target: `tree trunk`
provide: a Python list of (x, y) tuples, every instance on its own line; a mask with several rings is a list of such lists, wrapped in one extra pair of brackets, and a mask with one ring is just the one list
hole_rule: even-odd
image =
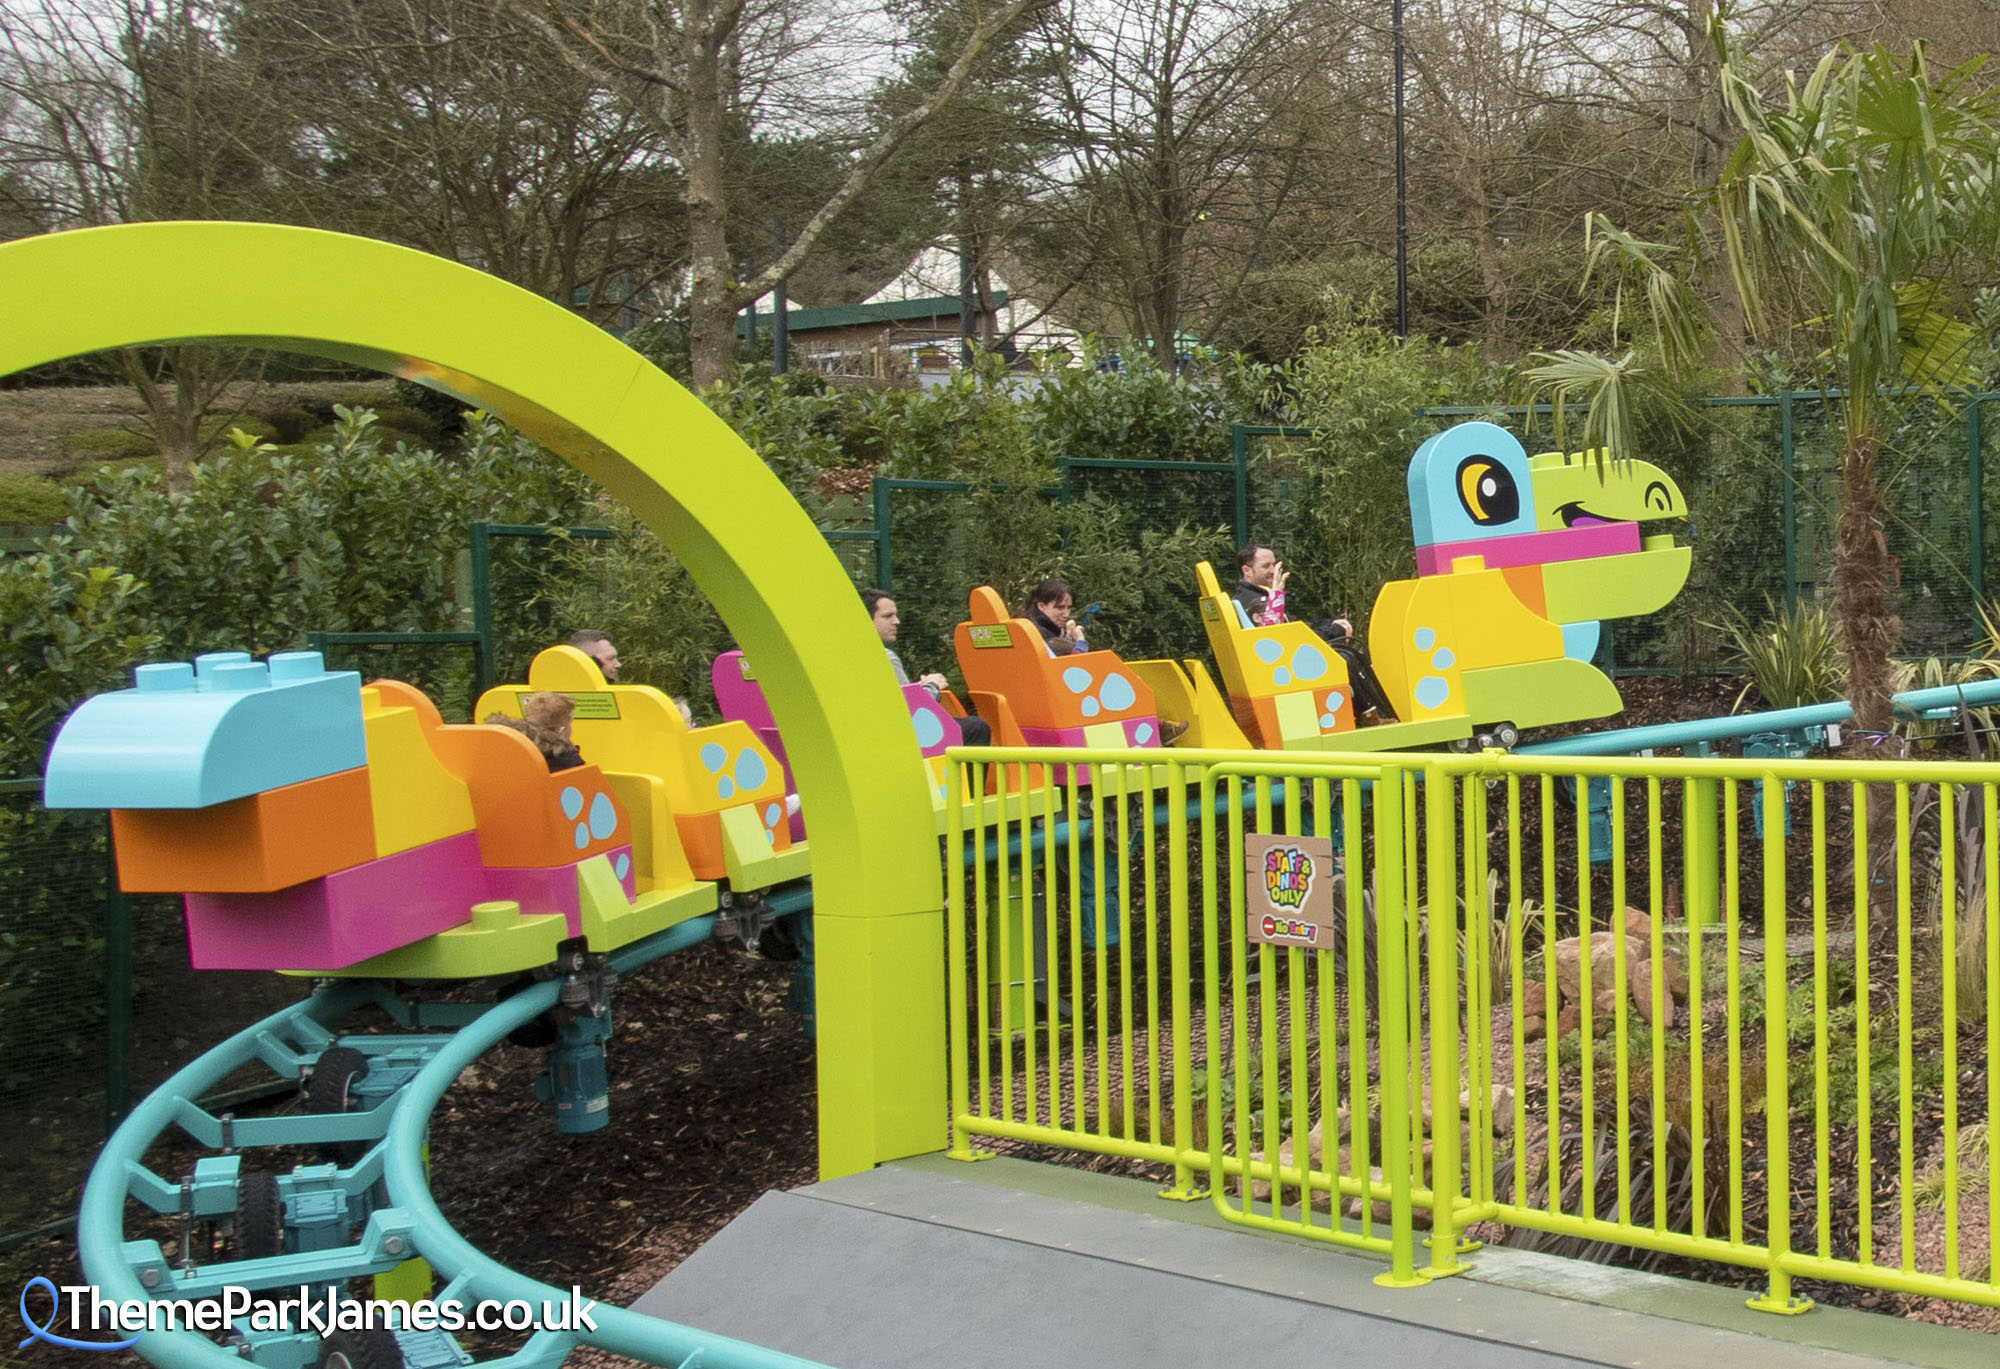
[(703, 30), (708, 26), (690, 22), (686, 47), (686, 193), (691, 249), (690, 342), (692, 378), (696, 390), (728, 378), (734, 353), (735, 313), (730, 286), (722, 149), (724, 100), (720, 51)]
[(1901, 628), (1891, 606), (1892, 574), (1885, 533), (1885, 510), (1872, 471), (1879, 439), (1870, 431), (1850, 435), (1844, 454), (1841, 499), (1836, 524), (1835, 579), (1836, 603), (1849, 666), (1849, 692), (1856, 728), (1866, 732), (1887, 732), (1891, 725), (1892, 670), (1890, 655)]
[(184, 492), (191, 487), (191, 467), (202, 451), (201, 424), (207, 408), (199, 376), (200, 362), (189, 356), (187, 348), (170, 348), (163, 355), (162, 373), (172, 378), (167, 384), (146, 365), (145, 358), (136, 349), (126, 348), (119, 352), (120, 365), (140, 398), (163, 462), (165, 488), (170, 492)]

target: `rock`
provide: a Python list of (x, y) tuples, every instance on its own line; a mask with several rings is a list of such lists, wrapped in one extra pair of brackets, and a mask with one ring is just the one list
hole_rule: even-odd
[[(1672, 1026), (1676, 1019), (1676, 995), (1684, 997), (1687, 986), (1685, 972), (1663, 957), (1662, 994), (1663, 1023), (1653, 1021), (1653, 988), (1650, 919), (1642, 912), (1629, 908), (1624, 911), (1626, 985), (1632, 1002), (1652, 1027)], [(1578, 936), (1556, 942), (1552, 948), (1555, 980), (1563, 1006), (1556, 1035), (1560, 1036), (1580, 1026), (1581, 1013), (1572, 1011), (1582, 994), (1584, 948)], [(1589, 939), (1589, 968), (1594, 1011), (1615, 1014), (1617, 1007), (1617, 936), (1612, 928), (1593, 931)], [(1538, 1005), (1538, 998), (1524, 994), (1524, 1006), (1531, 1011)]]

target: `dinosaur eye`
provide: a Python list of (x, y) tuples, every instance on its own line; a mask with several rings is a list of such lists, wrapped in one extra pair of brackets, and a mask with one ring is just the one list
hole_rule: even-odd
[(1514, 477), (1504, 466), (1488, 456), (1474, 455), (1462, 462), (1457, 473), (1459, 495), (1465, 510), (1475, 523), (1484, 526), (1510, 522), (1519, 516), (1520, 496)]

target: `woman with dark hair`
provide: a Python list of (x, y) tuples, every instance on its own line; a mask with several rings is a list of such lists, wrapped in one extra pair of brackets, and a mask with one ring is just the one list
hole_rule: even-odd
[(1081, 625), (1072, 618), (1074, 599), (1071, 589), (1064, 581), (1052, 577), (1043, 579), (1030, 593), (1025, 606), (1025, 616), (1039, 631), (1050, 653), (1057, 656), (1090, 650)]

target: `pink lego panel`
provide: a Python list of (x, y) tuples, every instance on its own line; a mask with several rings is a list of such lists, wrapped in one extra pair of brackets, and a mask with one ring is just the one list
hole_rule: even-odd
[[(1080, 747), (1088, 745), (1083, 728), (1047, 728), (1021, 727), (1022, 744), (1027, 746)], [(1149, 716), (1117, 720), (1124, 730), (1126, 744), (1133, 747), (1160, 747), (1158, 717)], [(1057, 765), (1054, 769), (1054, 783), (1067, 784), (1069, 767)], [(1075, 773), (1079, 786), (1090, 784), (1090, 772), (1080, 767)]]
[(476, 834), (466, 832), (269, 894), (190, 894), (185, 897), (191, 965), (197, 969), (340, 969), (454, 926), (467, 918), (472, 905), (489, 899)]
[(760, 686), (745, 665), (741, 650), (732, 650), (716, 656), (711, 667), (711, 683), (719, 711), (726, 720), (742, 721), (756, 730), (775, 729), (775, 724)]
[[(576, 864), (551, 867), (495, 868), (487, 870), (487, 901), (510, 900), (518, 903), (523, 914), (561, 913), (565, 918), (571, 936), (582, 935)], [(627, 845), (605, 852), (629, 900), (636, 897), (631, 847)]]
[[(482, 868), (476, 834), (464, 833), (268, 894), (188, 894), (186, 907), (191, 965), (197, 969), (340, 969), (463, 923), (474, 903), (515, 900), (525, 915), (562, 913), (572, 936), (582, 933), (575, 863), (552, 867)], [(630, 845), (604, 851), (629, 899), (636, 896)]]
[(1455, 557), (1482, 556), (1488, 570), (1636, 552), (1641, 548), (1641, 530), (1636, 522), (1619, 522), (1587, 525), (1572, 528), (1534, 532), (1484, 540), (1443, 543), (1415, 548), (1419, 575), (1447, 574)]

